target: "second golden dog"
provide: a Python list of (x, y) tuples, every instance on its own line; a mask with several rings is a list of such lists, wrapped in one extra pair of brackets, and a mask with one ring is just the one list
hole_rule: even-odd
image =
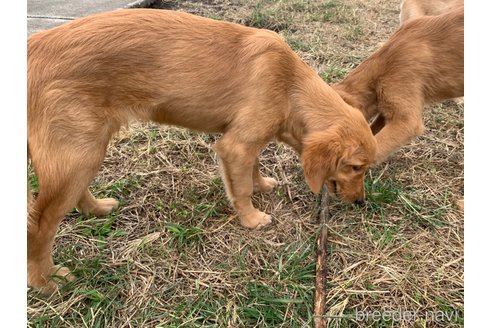
[(424, 16), (408, 21), (397, 30), (382, 47), (365, 60), (333, 87), (350, 105), (360, 109), (368, 120), (374, 120), (371, 127), (376, 136), (378, 147), (375, 162), (382, 162), (395, 151), (415, 137), (423, 133), (423, 109), (426, 104), (464, 96), (464, 10), (462, 6), (440, 16)]

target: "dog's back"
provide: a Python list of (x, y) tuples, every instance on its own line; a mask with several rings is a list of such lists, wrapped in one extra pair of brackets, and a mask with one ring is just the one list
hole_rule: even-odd
[[(151, 120), (209, 132), (220, 132), (232, 118), (225, 115), (217, 115), (217, 111), (223, 111), (233, 103), (239, 108), (242, 100), (260, 96), (257, 91), (242, 87), (254, 77), (273, 84), (279, 79), (287, 78), (293, 65), (291, 51), (275, 33), (171, 11), (158, 10), (132, 9), (132, 15), (127, 15), (126, 10), (90, 16), (32, 36), (28, 39), (28, 81), (29, 117), (38, 122), (36, 115), (56, 107), (49, 105), (59, 101), (91, 101), (83, 104), (88, 109), (84, 112), (69, 111), (83, 106), (65, 106), (63, 115), (76, 121), (90, 120), (90, 116), (112, 118), (115, 129), (133, 119)], [(270, 52), (272, 56), (261, 56), (261, 61), (255, 59), (260, 54)], [(69, 97), (74, 89), (78, 97)], [(39, 103), (49, 97), (49, 103)], [(272, 76), (273, 72), (286, 76)], [(102, 115), (106, 111), (111, 111), (110, 115)], [(216, 117), (224, 117), (221, 122)]]
[[(393, 56), (400, 57), (401, 65), (411, 68), (417, 76), (412, 80), (419, 81), (423, 87), (422, 91), (425, 103), (429, 103), (462, 96), (464, 91), (464, 10), (462, 6), (456, 8), (445, 14), (437, 16), (422, 17), (418, 19), (407, 22), (404, 27), (394, 34), (388, 43), (390, 45), (387, 49), (390, 53), (393, 46), (396, 50)], [(398, 70), (400, 65), (395, 65), (392, 69)], [(413, 65), (407, 61), (414, 61)]]
[(430, 16), (439, 15), (450, 11), (459, 6), (463, 6), (464, 2), (463, 0), (402, 0), (400, 7), (400, 23), (402, 24), (407, 21), (421, 16)]
[(370, 85), (377, 89), (405, 90), (416, 89), (426, 103), (462, 96), (464, 88), (463, 76), (464, 72), (464, 13), (463, 8), (457, 8), (450, 12), (439, 16), (428, 16), (409, 21), (399, 28), (382, 47), (351, 72), (337, 87), (355, 85), (348, 89), (355, 90), (366, 88), (355, 86), (361, 83), (365, 83), (371, 80), (376, 81)]

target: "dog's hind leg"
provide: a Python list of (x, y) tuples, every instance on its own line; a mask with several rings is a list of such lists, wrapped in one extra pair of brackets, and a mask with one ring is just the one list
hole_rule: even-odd
[(44, 293), (50, 293), (56, 290), (56, 284), (50, 280), (51, 276), (57, 276), (71, 280), (73, 278), (70, 274), (68, 269), (64, 267), (59, 267), (54, 265), (51, 252), (53, 247), (54, 238), (60, 222), (64, 214), (70, 210), (76, 202), (76, 198), (65, 195), (64, 191), (58, 191), (48, 196), (48, 191), (42, 188), (29, 214), (29, 221), (27, 235), (27, 258), (28, 284), (30, 287), (39, 288)]
[(76, 206), (83, 199), (89, 184), (97, 172), (103, 160), (107, 142), (91, 142), (88, 135), (87, 139), (71, 138), (63, 141), (59, 139), (49, 144), (44, 143), (41, 148), (39, 142), (30, 142), (30, 149), (33, 167), (38, 178), (39, 186), (38, 196), (31, 207), (28, 215), (27, 252), (28, 286), (39, 288), (45, 293), (56, 291), (57, 285), (53, 280), (51, 276), (60, 276), (69, 280), (73, 278), (67, 268), (56, 266), (53, 261), (52, 252), (55, 235), (61, 221), (65, 214)]
[(267, 177), (263, 177), (260, 172), (259, 169), (259, 160), (257, 157), (253, 170), (253, 175), (254, 191), (257, 191), (265, 193), (271, 192), (278, 184), (278, 182), (273, 178)]

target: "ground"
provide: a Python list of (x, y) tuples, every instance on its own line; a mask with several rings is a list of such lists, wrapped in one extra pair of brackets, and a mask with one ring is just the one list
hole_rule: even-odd
[[(75, 211), (68, 214), (60, 226), (54, 249), (54, 260), (72, 269), (78, 279), (62, 288), (59, 294), (45, 298), (32, 289), (28, 291), (28, 327), (312, 327), (315, 265), (315, 241), (319, 227), (316, 223), (319, 199), (308, 191), (296, 153), (285, 145), (270, 144), (261, 157), (261, 169), (264, 175), (276, 178), (281, 183), (273, 194), (253, 196), (255, 205), (273, 215), (273, 223), (259, 231), (251, 231), (241, 227), (227, 200), (212, 147), (218, 137), (154, 124), (134, 123), (116, 136), (109, 147), (105, 161), (91, 188), (97, 197), (116, 197), (122, 204), (116, 212), (105, 217), (84, 216)], [(464, 104), (451, 100), (425, 108), (425, 135), (415, 139), (382, 164), (371, 168), (366, 179), (368, 206), (359, 208), (331, 199), (330, 205), (327, 308), (330, 327), (462, 327), (464, 322), (464, 289), (463, 212), (455, 205), (463, 196)], [(380, 46), (398, 26), (399, 0), (257, 0), (161, 1), (156, 6), (277, 31), (301, 57), (328, 83), (336, 82)], [(36, 190), (36, 177), (30, 173), (31, 186)]]

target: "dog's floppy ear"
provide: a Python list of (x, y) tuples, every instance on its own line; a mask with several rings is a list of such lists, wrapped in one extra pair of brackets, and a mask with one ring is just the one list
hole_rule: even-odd
[(342, 150), (340, 136), (332, 128), (331, 130), (314, 132), (307, 136), (303, 143), (302, 153), (301, 157), (305, 180), (313, 193), (319, 194), (326, 178), (337, 170), (338, 164), (342, 156)]

